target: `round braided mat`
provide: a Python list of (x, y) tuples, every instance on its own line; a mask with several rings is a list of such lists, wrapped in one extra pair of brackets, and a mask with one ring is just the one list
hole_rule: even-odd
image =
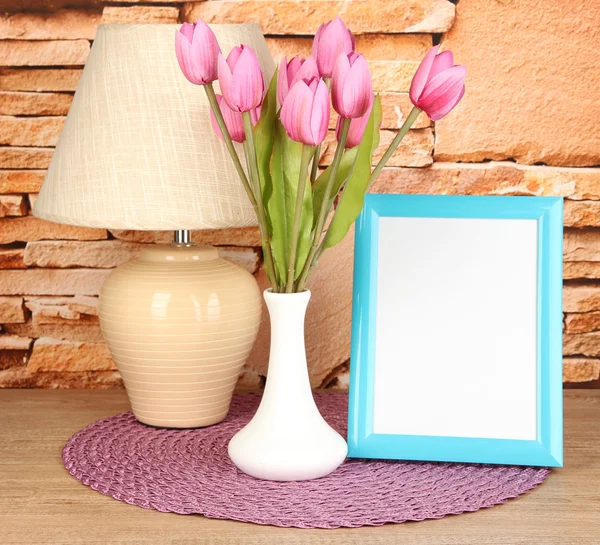
[[(406, 462), (350, 459), (329, 476), (314, 481), (294, 482), (260, 481), (241, 473), (231, 462), (227, 454), (227, 445), (231, 437), (249, 421), (258, 406), (260, 395), (235, 395), (227, 418), (220, 424), (206, 428), (186, 430), (156, 429), (137, 422), (132, 413), (125, 413), (96, 422), (74, 435), (64, 448), (63, 459), (66, 469), (77, 479), (95, 490), (119, 500), (145, 508), (184, 514), (200, 514), (210, 517), (286, 527), (317, 528), (355, 527), (393, 522), (416, 521), (473, 511), (505, 502), (532, 489), (548, 476), (549, 469), (466, 464)], [(333, 427), (345, 437), (347, 418), (347, 395), (334, 393), (316, 393), (315, 398), (322, 413)]]

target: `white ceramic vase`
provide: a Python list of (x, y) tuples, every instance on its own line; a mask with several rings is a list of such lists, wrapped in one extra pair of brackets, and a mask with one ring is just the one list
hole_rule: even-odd
[(259, 408), (251, 421), (231, 439), (228, 449), (231, 460), (241, 471), (260, 479), (279, 481), (307, 480), (322, 477), (332, 472), (344, 461), (347, 453), (347, 443), (323, 418), (316, 407), (310, 385), (304, 343), (304, 324), (306, 309), (311, 295), (309, 291), (291, 294), (278, 294), (266, 289), (264, 296), (269, 311), (271, 323), (271, 337), (270, 356), (266, 386)]

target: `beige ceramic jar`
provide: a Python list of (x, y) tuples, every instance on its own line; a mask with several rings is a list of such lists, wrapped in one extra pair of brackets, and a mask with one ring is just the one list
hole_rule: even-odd
[(122, 377), (136, 418), (141, 422), (155, 426), (181, 428), (207, 426), (221, 421), (227, 414), (235, 385), (257, 335), (261, 314), (261, 295), (254, 277), (242, 268), (220, 258), (215, 248), (202, 246), (157, 246), (144, 249), (140, 257), (115, 269), (105, 282), (100, 295), (99, 314), (102, 331)]

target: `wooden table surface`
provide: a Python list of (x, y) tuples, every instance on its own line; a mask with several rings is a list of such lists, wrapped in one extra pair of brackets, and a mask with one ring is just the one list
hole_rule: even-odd
[(156, 512), (125, 504), (104, 496), (79, 483), (68, 474), (61, 464), (61, 448), (72, 434), (93, 421), (127, 410), (128, 404), (124, 391), (0, 390), (0, 545), (113, 544), (254, 544), (338, 544), (493, 545), (595, 545), (600, 544), (600, 390), (572, 390), (565, 393), (565, 468), (553, 471), (546, 483), (528, 494), (501, 506), (438, 520), (354, 529), (324, 530), (286, 529)]

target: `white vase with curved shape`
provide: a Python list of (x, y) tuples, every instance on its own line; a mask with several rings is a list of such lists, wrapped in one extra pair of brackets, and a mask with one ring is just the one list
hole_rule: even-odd
[(266, 386), (259, 408), (251, 421), (231, 439), (228, 449), (231, 460), (243, 472), (260, 479), (279, 481), (307, 480), (322, 477), (334, 471), (345, 459), (347, 452), (347, 443), (322, 417), (315, 403), (310, 386), (304, 343), (304, 321), (307, 306), (311, 295), (309, 291), (290, 294), (280, 294), (265, 290), (264, 295), (271, 319), (271, 339), (270, 356)]

